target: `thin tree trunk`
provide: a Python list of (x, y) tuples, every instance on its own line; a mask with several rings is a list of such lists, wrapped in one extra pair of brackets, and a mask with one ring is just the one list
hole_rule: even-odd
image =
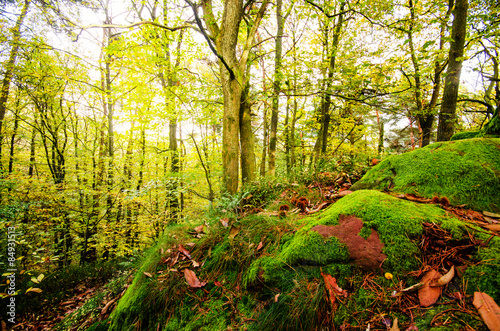
[[(15, 115), (13, 132), (11, 137), (10, 146), (9, 160), (8, 167), (8, 172), (10, 175), (13, 171), (14, 154), (15, 148), (15, 142), (16, 136), (18, 132), (19, 123), (19, 119), (18, 114), (13, 114)], [(19, 101), (18, 100), (17, 105), (19, 105)]]
[(34, 121), (31, 134), (30, 147), (30, 159), (29, 164), (28, 175), (30, 178), (34, 175), (35, 165), (35, 155), (36, 147), (35, 143), (36, 139), (36, 113), (34, 116)]
[(249, 81), (247, 81), (241, 97), (240, 120), (240, 133), (241, 155), (242, 181), (243, 184), (255, 182), (256, 176), (256, 162), (254, 150), (254, 137), (252, 129), (251, 114), (251, 105), (248, 100), (249, 96)]
[(466, 36), (467, 22), (468, 0), (457, 0), (455, 5), (453, 25), (452, 26), (452, 43), (450, 41), (449, 60), (442, 101), (441, 110), (439, 114), (438, 134), (437, 141), (449, 141), (454, 132), (455, 128), (457, 99), (462, 65), (464, 53), (464, 48)]
[(276, 4), (277, 24), (277, 35), (275, 41), (275, 66), (273, 88), (272, 110), (270, 128), (269, 157), (269, 163), (268, 170), (270, 176), (275, 176), (276, 160), (277, 133), (279, 109), (279, 99), (281, 90), (282, 72), (281, 74), (282, 50), (282, 43), (284, 26), (284, 22), (282, 14), (282, 0), (277, 0)]

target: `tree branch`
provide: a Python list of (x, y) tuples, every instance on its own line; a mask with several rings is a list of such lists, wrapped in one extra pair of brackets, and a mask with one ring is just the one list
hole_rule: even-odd
[(185, 0), (190, 6), (192, 9), (195, 16), (195, 19), (199, 29), (202, 34), (206, 40), (211, 50), (220, 60), (229, 72), (231, 80), (235, 80), (235, 76), (234, 72), (227, 63), (221, 55), (219, 55), (217, 51), (213, 45), (211, 40), (202, 24), (201, 20), (199, 17), (197, 10), (197, 6), (189, 0)]

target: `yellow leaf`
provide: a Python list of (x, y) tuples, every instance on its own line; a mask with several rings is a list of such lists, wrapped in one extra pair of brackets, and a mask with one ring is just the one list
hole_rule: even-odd
[(30, 287), (27, 291), (26, 289), (26, 293), (31, 292), (42, 293), (42, 290), (38, 288), (34, 288)]
[(232, 225), (229, 233), (229, 239), (233, 240), (235, 236), (239, 233), (240, 229), (241, 228), (235, 227), (237, 226)]

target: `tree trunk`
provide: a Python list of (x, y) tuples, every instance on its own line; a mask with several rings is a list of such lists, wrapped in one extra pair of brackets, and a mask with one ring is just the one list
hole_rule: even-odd
[(272, 111), (271, 116), (269, 150), (269, 163), (268, 170), (270, 176), (275, 176), (276, 160), (277, 133), (279, 109), (279, 99), (281, 90), (282, 72), (281, 74), (282, 50), (282, 43), (284, 26), (284, 22), (282, 14), (282, 0), (277, 0), (276, 4), (277, 24), (277, 35), (275, 41), (275, 66), (273, 88)]
[(2, 131), (3, 121), (5, 117), (11, 81), (14, 73), (16, 59), (17, 57), (20, 45), (20, 30), (29, 8), (31, 0), (25, 0), (22, 10), (17, 20), (15, 25), (12, 30), (12, 46), (8, 61), (6, 62), (4, 76), (0, 92), (0, 137), (2, 137)]
[(34, 121), (31, 134), (30, 147), (30, 157), (29, 164), (28, 175), (30, 178), (34, 175), (35, 167), (35, 152), (36, 148), (35, 144), (36, 138), (36, 113), (34, 116)]
[[(17, 113), (13, 115), (15, 115), (13, 132), (11, 137), (10, 146), (9, 158), (8, 167), (8, 172), (10, 175), (13, 171), (14, 154), (15, 148), (15, 141), (18, 130), (19, 124), (19, 117)], [(19, 105), (19, 102), (16, 104)]]
[(249, 82), (247, 81), (241, 97), (240, 120), (240, 133), (241, 155), (242, 184), (251, 183), (255, 181), (256, 177), (256, 162), (254, 150), (254, 137), (252, 129), (251, 114), (251, 105), (248, 99), (249, 97)]
[(449, 60), (442, 101), (441, 108), (439, 115), (438, 134), (437, 141), (449, 141), (454, 132), (456, 119), (456, 111), (458, 92), (465, 45), (467, 22), (468, 0), (457, 0), (455, 5), (453, 25), (452, 26), (452, 43), (450, 41)]
[[(212, 49), (219, 59), (219, 68), (224, 100), (223, 133), (223, 144), (222, 149), (223, 169), (222, 178), (224, 190), (232, 195), (238, 191), (239, 161), (239, 123), (242, 88), (245, 81), (245, 72), (249, 54), (252, 47), (255, 34), (264, 14), (269, 1), (264, 0), (252, 23), (248, 25), (247, 39), (243, 46), (241, 55), (238, 60), (236, 52), (241, 21), (243, 16), (243, 0), (225, 0), (224, 7), (220, 29), (217, 24), (211, 0), (203, 0), (201, 4), (203, 9), (203, 18), (211, 36), (207, 36), (205, 31), (205, 36)], [(198, 19), (196, 6), (188, 1), (193, 9)], [(211, 43), (211, 40), (215, 40), (215, 49)], [(200, 29), (203, 29), (200, 22), (198, 22)]]

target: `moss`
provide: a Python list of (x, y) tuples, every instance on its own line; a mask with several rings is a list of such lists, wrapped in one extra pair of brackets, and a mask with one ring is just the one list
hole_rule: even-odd
[[(193, 259), (205, 264), (195, 272), (199, 278), (209, 283), (202, 289), (190, 289), (181, 276), (175, 273), (161, 284), (156, 278), (156, 271), (161, 270), (159, 247), (167, 248), (177, 241), (171, 236), (165, 237), (160, 244), (149, 252), (130, 287), (111, 317), (111, 330), (155, 330), (159, 327), (163, 330), (217, 330), (230, 329), (271, 330), (319, 329), (343, 324), (362, 327), (375, 316), (392, 312), (397, 299), (390, 296), (391, 291), (401, 286), (414, 284), (419, 281), (406, 275), (421, 268), (422, 253), (418, 246), (424, 232), (423, 223), (435, 223), (447, 231), (458, 241), (467, 236), (471, 229), (436, 205), (415, 203), (373, 190), (359, 190), (343, 198), (325, 210), (303, 219), (262, 217), (254, 215), (238, 220), (235, 224), (240, 230), (234, 238), (229, 238), (229, 228), (223, 228), (218, 221), (213, 223), (208, 234), (198, 241), (191, 252)], [(340, 215), (354, 215), (364, 221), (359, 235), (369, 236), (371, 229), (377, 230), (387, 256), (382, 268), (394, 275), (394, 280), (388, 280), (374, 270), (364, 271), (350, 261), (347, 247), (336, 238), (326, 238), (311, 229), (317, 225), (338, 226)], [(498, 263), (487, 259), (499, 259), (500, 245), (498, 238), (489, 240), (489, 246), (481, 248), (478, 253), (471, 251), (472, 261), (466, 275), (470, 291), (480, 288), (498, 299), (500, 284), (496, 277), (500, 271)], [(349, 292), (332, 315), (332, 306), (325, 288), (322, 272), (336, 277), (338, 285)], [(426, 310), (418, 310), (418, 318), (423, 320), (422, 329), (430, 328)], [(399, 320), (408, 324), (409, 316), (397, 311)], [(476, 239), (486, 242), (490, 236), (475, 232)], [(464, 318), (453, 320), (454, 326), (460, 326)], [(154, 277), (144, 277), (144, 272), (151, 272)], [(469, 326), (479, 322), (467, 321)], [(257, 250), (260, 241), (264, 245)]]
[(455, 134), (451, 137), (450, 141), (475, 138), (481, 132), (479, 131), (468, 131), (464, 132), (460, 132)]
[(448, 142), (439, 142), (405, 154), (390, 156), (373, 168), (359, 181), (353, 186), (352, 190), (367, 189), (386, 190), (401, 193), (413, 193), (430, 199), (434, 196), (447, 197), (452, 204), (459, 205), (464, 204), (473, 209), (500, 212), (500, 139), (477, 138)]
[(157, 266), (161, 259), (161, 249), (165, 250), (175, 242), (175, 233), (180, 234), (181, 227), (176, 226), (168, 229), (171, 235), (164, 236), (158, 244), (154, 246), (146, 252), (144, 260), (133, 281), (113, 312), (110, 317), (111, 323), (108, 330), (132, 330), (138, 322), (140, 327), (141, 326), (147, 329), (148, 325), (153, 324), (158, 321), (158, 312), (163, 310), (167, 301), (165, 297), (170, 295), (171, 300), (177, 298), (171, 295), (173, 291), (168, 293), (164, 290), (162, 291), (155, 280), (147, 277), (145, 273), (155, 274)]
[[(484, 292), (491, 296), (497, 303), (500, 302), (500, 277), (497, 275), (500, 275), (500, 237), (493, 237), (489, 242), (488, 246), (480, 248), (475, 259), (482, 262), (469, 267), (468, 267), (463, 277), (468, 280), (468, 285), (467, 289), (469, 294), (473, 294), (473, 292), (478, 291)], [(486, 241), (486, 236), (481, 238)]]

